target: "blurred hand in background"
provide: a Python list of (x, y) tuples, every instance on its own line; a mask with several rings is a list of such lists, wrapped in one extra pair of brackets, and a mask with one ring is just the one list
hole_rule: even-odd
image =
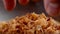
[(19, 4), (23, 6), (25, 6), (29, 4), (29, 2), (34, 2), (35, 3), (40, 1), (41, 0), (3, 0), (3, 2), (5, 9), (9, 11), (13, 10), (16, 6), (16, 2), (18, 1)]
[[(43, 0), (44, 2), (44, 7), (46, 11), (47, 14), (51, 16), (56, 16), (60, 15), (60, 0)], [(35, 3), (40, 1), (41, 0), (3, 0), (4, 5), (6, 10), (10, 11), (14, 9), (16, 6), (16, 2), (18, 1), (19, 4), (23, 6), (25, 6), (29, 4), (30, 2), (34, 2)]]
[(48, 15), (53, 16), (59, 16), (60, 14), (60, 0), (44, 0), (44, 5), (45, 9), (48, 14)]

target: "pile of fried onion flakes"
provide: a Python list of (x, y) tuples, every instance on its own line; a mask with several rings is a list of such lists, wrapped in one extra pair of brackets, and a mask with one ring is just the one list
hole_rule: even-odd
[(33, 13), (29, 13), (25, 15), (20, 17), (18, 15), (17, 17), (10, 20), (6, 22), (1, 22), (0, 25), (0, 34), (60, 34), (60, 23), (56, 21), (50, 17), (46, 17), (44, 13), (40, 14)]

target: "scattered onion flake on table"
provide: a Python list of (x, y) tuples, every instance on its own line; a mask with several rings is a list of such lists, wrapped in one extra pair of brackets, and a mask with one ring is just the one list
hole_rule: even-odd
[(33, 13), (29, 13), (25, 15), (20, 17), (18, 15), (15, 19), (11, 19), (10, 21), (5, 22), (1, 22), (0, 25), (0, 34), (60, 34), (60, 23), (56, 21), (50, 17), (47, 17), (43, 14), (45, 13), (39, 14)]

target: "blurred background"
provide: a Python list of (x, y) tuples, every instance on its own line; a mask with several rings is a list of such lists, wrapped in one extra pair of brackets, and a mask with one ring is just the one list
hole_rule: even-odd
[[(44, 0), (42, 0), (39, 2), (35, 4), (30, 3), (30, 4), (26, 6), (22, 6), (18, 4), (18, 1), (17, 4), (14, 10), (10, 12), (6, 10), (5, 10), (2, 0), (0, 0), (0, 21), (5, 21), (16, 17), (17, 16), (21, 16), (27, 13), (31, 13), (34, 12), (39, 14), (43, 12), (47, 15), (44, 8), (43, 1)], [(60, 17), (53, 17), (54, 19), (60, 21)]]

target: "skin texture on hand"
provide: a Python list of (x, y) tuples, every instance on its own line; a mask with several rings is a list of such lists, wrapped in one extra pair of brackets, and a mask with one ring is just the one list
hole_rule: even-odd
[(14, 9), (16, 5), (16, 0), (3, 0), (3, 3), (6, 10), (10, 11)]
[(28, 4), (30, 0), (18, 0), (18, 3), (23, 6), (29, 5)]
[[(46, 12), (47, 13), (49, 14), (47, 15), (54, 16), (60, 15), (60, 0), (42, 0), (44, 1), (44, 5)], [(13, 10), (16, 6), (16, 0), (3, 0), (4, 5), (6, 10), (10, 11)], [(29, 4), (30, 0), (17, 0), (20, 5), (25, 6), (28, 4)], [(36, 2), (35, 3), (41, 0), (32, 0), (32, 2)]]
[(60, 0), (44, 0), (44, 5), (45, 9), (48, 14), (48, 15), (52, 16), (56, 16), (60, 15)]

